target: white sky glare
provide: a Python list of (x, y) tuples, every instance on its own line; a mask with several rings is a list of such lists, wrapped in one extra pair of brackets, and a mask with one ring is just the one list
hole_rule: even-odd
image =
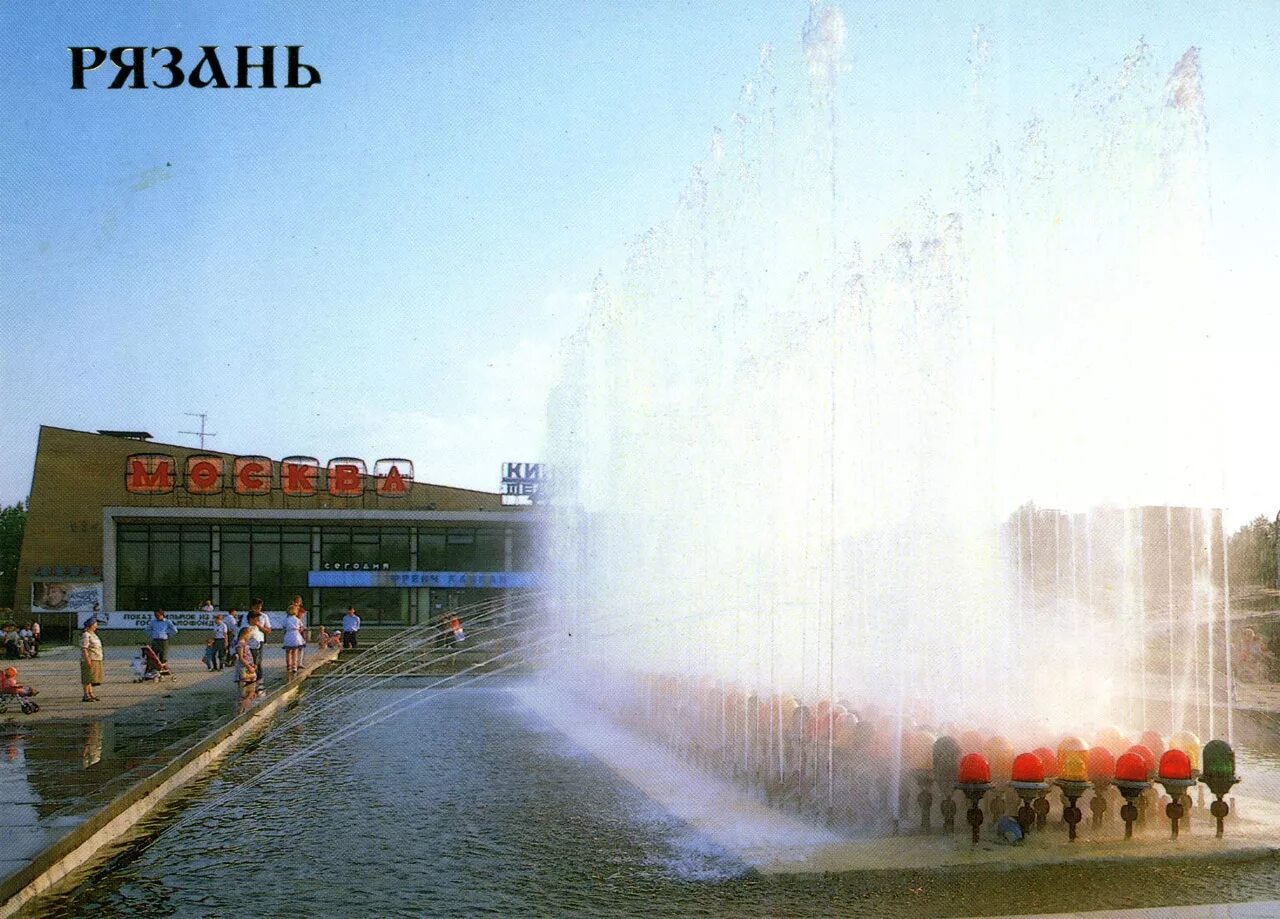
[[(543, 459), (544, 404), (561, 338), (579, 322), (594, 276), (622, 265), (630, 241), (671, 213), (692, 166), (705, 157), (714, 127), (725, 126), (765, 43), (789, 60), (797, 56), (807, 3), (583, 3), (263, 3), (216, 11), (187, 4), (11, 3), (0, 6), (0, 27), (18, 52), (0, 56), (0, 86), (8, 116), (0, 153), (0, 502), (27, 495), (38, 425), (149, 430), (161, 441), (193, 443), (187, 411), (208, 411), (213, 447), (230, 452), (411, 457), (420, 479), (494, 491), (501, 461)], [(866, 142), (848, 161), (869, 239), (882, 238), (922, 197), (945, 203), (975, 159), (968, 106), (972, 30), (982, 25), (997, 63), (992, 102), (1015, 123), (1061, 111), (1079, 86), (1111, 78), (1141, 39), (1168, 65), (1192, 44), (1201, 48), (1208, 124), (1215, 294), (1233, 318), (1219, 332), (1228, 359), (1223, 449), (1232, 519), (1276, 512), (1274, 362), (1280, 282), (1280, 171), (1274, 167), (1280, 144), (1280, 6), (1257, 3), (999, 3), (900, 2), (867, 10), (845, 3), (852, 131)], [(70, 91), (68, 44), (198, 45), (301, 44), (325, 81), (308, 90)]]

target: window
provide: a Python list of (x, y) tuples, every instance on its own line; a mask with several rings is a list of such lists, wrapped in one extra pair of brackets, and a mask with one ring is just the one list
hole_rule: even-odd
[(475, 552), (473, 560), (474, 570), (479, 571), (503, 571), (505, 561), (505, 532), (501, 530), (492, 530), (480, 529), (475, 532)]
[(309, 543), (281, 543), (281, 576), (283, 582), (293, 584), (305, 584), (311, 563), (311, 549)]
[(181, 545), (181, 583), (207, 584), (211, 582), (211, 546), (207, 537), (203, 542), (194, 542), (184, 541)]
[(122, 586), (126, 585), (132, 587), (146, 584), (148, 580), (148, 546), (144, 543), (120, 543), (117, 547), (117, 583)]
[(330, 567), (352, 563), (380, 567), (386, 566), (386, 570), (404, 571), (410, 569), (409, 532), (407, 528), (359, 527), (352, 528), (337, 527), (325, 527), (321, 532), (321, 563)]
[(446, 536), (444, 570), (455, 571), (469, 571), (474, 570), (473, 566), (475, 557), (475, 536), (473, 530), (449, 530)]
[(410, 570), (409, 532), (407, 528), (389, 528), (381, 530), (381, 560), (389, 565), (391, 570)]
[(365, 625), (400, 625), (408, 623), (409, 611), (409, 591), (392, 588), (324, 588), (319, 591), (321, 599), (317, 614), (318, 620), (328, 625), (339, 625), (348, 606), (353, 606)]
[(441, 531), (420, 530), (418, 538), (418, 570), (435, 571), (447, 570), (445, 566), (445, 533)]
[(195, 525), (120, 523), (117, 529), (116, 607), (125, 610), (144, 610), (158, 608), (193, 609), (211, 595), (211, 532), (209, 526)]
[(321, 561), (323, 566), (329, 566), (351, 562), (351, 534), (349, 529), (327, 527), (321, 530)]
[(151, 547), (149, 582), (154, 585), (181, 585), (180, 549), (178, 543), (162, 542), (152, 542)]
[(534, 534), (531, 530), (520, 528), (513, 531), (512, 566), (513, 570), (520, 571), (530, 571), (536, 567), (536, 562)]
[(379, 532), (375, 529), (357, 529), (352, 531), (351, 544), (351, 562), (359, 564), (380, 565), (382, 561)]
[(221, 582), (224, 587), (231, 585), (243, 585), (247, 587), (250, 581), (250, 546), (247, 541), (243, 542), (230, 543), (224, 538), (221, 547)]

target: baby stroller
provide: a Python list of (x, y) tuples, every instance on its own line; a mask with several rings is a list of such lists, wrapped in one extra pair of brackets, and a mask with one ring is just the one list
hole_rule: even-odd
[(161, 661), (155, 651), (148, 645), (140, 646), (139, 654), (134, 657), (132, 664), (135, 676), (134, 682), (140, 682), (148, 680), (160, 681), (166, 678), (172, 679), (173, 675), (167, 664)]
[(31, 714), (39, 711), (39, 706), (31, 697), (37, 694), (36, 690), (17, 684), (17, 674), (15, 668), (10, 668), (0, 674), (0, 714), (5, 713), (9, 705), (13, 700), (17, 700), (23, 714)]
[(0, 714), (4, 714), (7, 710), (10, 702), (16, 699), (23, 714), (32, 714), (39, 711), (39, 705), (32, 699), (17, 693), (0, 691)]

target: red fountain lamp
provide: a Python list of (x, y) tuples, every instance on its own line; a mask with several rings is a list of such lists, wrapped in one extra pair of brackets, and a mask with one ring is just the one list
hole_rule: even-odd
[(976, 845), (980, 839), (980, 831), (983, 820), (983, 813), (980, 806), (982, 797), (992, 788), (990, 765), (986, 757), (979, 753), (969, 753), (960, 760), (957, 772), (956, 788), (960, 790), (968, 800), (970, 805), (966, 816), (971, 829), (972, 841)]
[(1184, 812), (1183, 799), (1187, 797), (1186, 790), (1195, 783), (1190, 758), (1185, 751), (1178, 749), (1168, 749), (1160, 757), (1158, 780), (1170, 797), (1170, 802), (1166, 807), (1166, 816), (1170, 819), (1172, 827), (1172, 838), (1177, 840), (1179, 832), (1179, 824)]
[(1135, 802), (1150, 786), (1148, 779), (1149, 772), (1146, 760), (1138, 753), (1131, 750), (1119, 756), (1116, 762), (1114, 783), (1127, 802), (1121, 809), (1121, 816), (1125, 824), (1125, 839), (1131, 839), (1133, 834), (1133, 825), (1138, 816), (1138, 809)]

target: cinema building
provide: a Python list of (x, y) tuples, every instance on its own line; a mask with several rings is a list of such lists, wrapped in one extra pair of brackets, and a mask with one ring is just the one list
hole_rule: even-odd
[(153, 442), (145, 432), (85, 432), (41, 426), (18, 576), (15, 613), (36, 613), (48, 626), (77, 623), (95, 609), (107, 625), (127, 627), (156, 607), (182, 614), (210, 599), (218, 609), (245, 609), (252, 597), (262, 597), (268, 610), (283, 610), (295, 594), (303, 597), (313, 623), (337, 623), (348, 605), (355, 606), (368, 626), (405, 626), (435, 621), (446, 611), (483, 601), (508, 599), (537, 585), (534, 558), (537, 507), (505, 505), (500, 494), (416, 482), (411, 461), (286, 457), (239, 456)]

